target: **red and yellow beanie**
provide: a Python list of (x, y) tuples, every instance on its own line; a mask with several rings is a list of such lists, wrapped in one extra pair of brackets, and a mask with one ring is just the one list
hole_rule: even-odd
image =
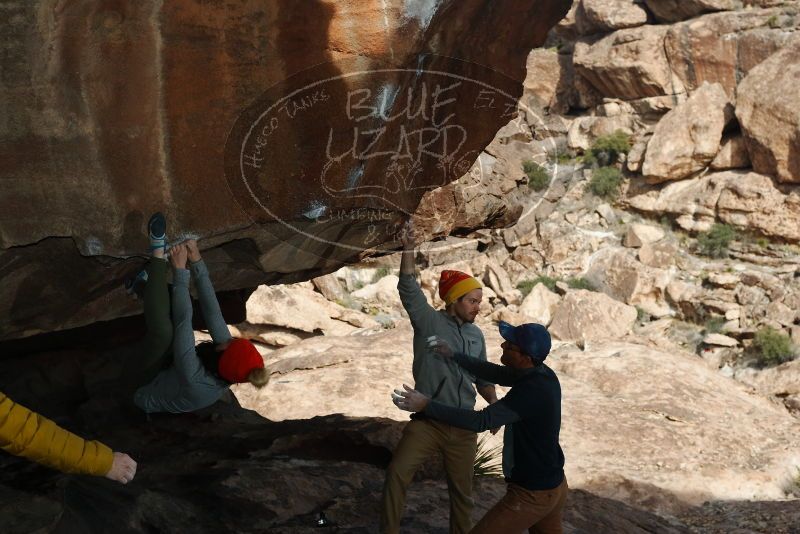
[(255, 346), (249, 340), (237, 339), (232, 340), (219, 359), (218, 366), (219, 375), (225, 380), (232, 383), (242, 383), (247, 381), (247, 376), (253, 369), (262, 368), (265, 366), (262, 358)]
[(440, 296), (446, 305), (450, 305), (463, 295), (473, 290), (483, 288), (477, 279), (463, 272), (451, 270), (445, 270), (441, 272), (438, 291)]

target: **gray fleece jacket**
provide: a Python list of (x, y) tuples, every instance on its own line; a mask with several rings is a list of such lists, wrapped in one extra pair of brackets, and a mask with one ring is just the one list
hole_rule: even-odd
[(444, 310), (437, 311), (429, 304), (414, 275), (401, 274), (399, 278), (398, 289), (402, 303), (410, 318), (414, 332), (413, 345), (414, 355), (412, 369), (416, 390), (447, 406), (468, 409), (474, 408), (476, 397), (474, 384), (478, 387), (491, 386), (490, 382), (480, 379), (454, 362), (435, 354), (427, 345), (428, 336), (435, 336), (444, 341), (455, 351), (486, 361), (486, 349), (484, 337), (480, 329), (472, 323), (460, 324)]
[(178, 269), (174, 271), (171, 307), (173, 326), (173, 364), (158, 374), (155, 379), (135, 392), (134, 401), (137, 406), (147, 413), (160, 412), (183, 413), (202, 409), (216, 402), (230, 385), (207, 371), (196, 354), (194, 332), (192, 326), (192, 306), (189, 290), (190, 274), (194, 276), (198, 299), (204, 319), (215, 344), (220, 344), (232, 338), (222, 315), (205, 263), (201, 261), (189, 264), (190, 270)]

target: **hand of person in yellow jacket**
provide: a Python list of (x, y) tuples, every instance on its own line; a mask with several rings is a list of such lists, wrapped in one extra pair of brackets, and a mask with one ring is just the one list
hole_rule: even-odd
[(76, 473), (100, 476), (125, 484), (134, 479), (137, 463), (126, 454), (112, 451), (109, 447), (98, 441), (86, 440), (57, 425), (51, 420), (18, 404), (0, 392), (0, 448), (10, 453), (67, 473)]
[(137, 464), (131, 457), (124, 453), (114, 452), (113, 455), (112, 467), (105, 475), (105, 477), (111, 480), (125, 484), (133, 480), (136, 472)]

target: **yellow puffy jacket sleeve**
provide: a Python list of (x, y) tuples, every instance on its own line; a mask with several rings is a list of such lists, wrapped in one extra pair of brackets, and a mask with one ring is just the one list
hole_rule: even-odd
[(109, 447), (97, 441), (88, 441), (60, 427), (50, 420), (14, 402), (0, 391), (0, 448), (8, 452), (67, 473), (77, 473), (103, 476), (110, 470), (113, 460), (113, 453)]

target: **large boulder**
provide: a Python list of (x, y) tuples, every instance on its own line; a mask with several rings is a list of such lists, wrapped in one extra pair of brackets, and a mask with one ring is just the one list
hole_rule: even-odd
[(568, 292), (554, 312), (549, 328), (550, 333), (557, 339), (565, 341), (576, 341), (583, 342), (622, 338), (629, 332), (637, 318), (637, 310), (632, 306), (627, 305), (604, 294), (585, 290), (576, 290)]
[(648, 25), (639, 27), (619, 30), (599, 39), (594, 37), (582, 39), (576, 43), (573, 59), (577, 73), (584, 78), (603, 96), (628, 100), (683, 93), (684, 89), (680, 80), (673, 78), (664, 47), (664, 40), (668, 27)]
[(351, 293), (352, 297), (365, 301), (365, 305), (368, 307), (375, 305), (380, 309), (389, 310), (395, 308), (399, 309), (401, 305), (397, 288), (399, 277), (392, 274), (390, 274), (381, 278), (377, 281)]
[(517, 311), (526, 322), (535, 322), (546, 326), (550, 324), (555, 310), (562, 298), (559, 295), (551, 291), (543, 283), (538, 283), (532, 289), (528, 295), (524, 298)]
[(661, 317), (669, 314), (670, 309), (664, 299), (665, 291), (671, 277), (670, 273), (666, 270), (649, 267), (638, 261), (634, 256), (634, 252), (629, 250), (609, 247), (598, 252), (585, 276), (597, 289), (619, 301), (640, 307), (651, 315)]
[(614, 134), (618, 130), (623, 132), (628, 135), (632, 135), (639, 125), (634, 114), (623, 113), (612, 116), (585, 116), (575, 119), (570, 126), (567, 136), (567, 146), (572, 149), (579, 149), (582, 151), (587, 151), (598, 137)]
[(232, 4), (189, 0), (128, 2), (68, 2), (56, 9), (44, 0), (4, 5), (3, 19), (14, 44), (0, 60), (4, 81), (0, 90), (0, 133), (4, 180), (0, 196), (3, 212), (0, 234), (0, 339), (16, 338), (136, 313), (139, 308), (123, 296), (122, 280), (142, 267), (146, 219), (155, 210), (166, 211), (171, 238), (197, 234), (204, 249), (213, 248), (218, 290), (302, 280), (325, 274), (388, 242), (396, 217), (413, 212), (424, 191), (449, 183), (465, 173), (499, 128), (515, 116), (529, 49), (544, 43), (548, 30), (569, 10), (569, 0), (510, 0), (501, 6), (487, 0), (294, 2), (263, 0)]
[(719, 151), (710, 164), (710, 168), (714, 170), (724, 170), (746, 168), (751, 166), (749, 155), (747, 151), (747, 147), (743, 136), (738, 133), (734, 135), (724, 136), (720, 145)]
[(721, 11), (731, 11), (739, 9), (744, 5), (758, 7), (766, 7), (782, 4), (784, 0), (730, 0), (644, 0), (647, 7), (659, 22), (676, 22), (696, 17), (705, 13)]
[(619, 29), (634, 27), (646, 24), (648, 19), (648, 11), (640, 5), (641, 3), (635, 0), (580, 0), (576, 14), (576, 24), (578, 32), (583, 35), (587, 35), (595, 33), (605, 33)]
[(800, 38), (796, 38), (793, 42), (753, 69), (740, 84), (736, 112), (744, 137), (753, 168), (757, 172), (773, 176), (781, 182), (800, 183), (800, 94), (797, 90), (800, 73)]
[[(754, 394), (752, 390), (709, 367), (694, 354), (670, 344), (657, 348), (637, 343), (607, 342), (592, 344), (583, 354), (573, 350), (560, 350), (551, 359), (565, 392), (564, 407), (569, 410), (571, 423), (562, 428), (561, 441), (569, 445), (566, 452), (587, 480), (581, 487), (606, 487), (627, 501), (666, 510), (670, 508), (669, 497), (691, 502), (726, 500), (780, 500), (785, 498), (781, 485), (790, 473), (794, 476), (797, 455), (796, 436), (800, 423), (779, 404)], [(604, 478), (588, 461), (592, 458), (605, 458), (604, 468), (627, 474), (624, 478)], [(634, 481), (647, 481), (668, 493), (662, 497), (635, 495), (645, 489)], [(727, 529), (710, 528), (708, 523), (698, 525), (699, 532), (734, 532), (743, 521), (732, 521)], [(593, 407), (585, 413), (577, 408), (583, 402)], [(579, 434), (592, 439), (574, 440)], [(691, 473), (691, 485), (687, 486), (687, 473)], [(613, 412), (613, 422), (605, 418)], [(753, 531), (770, 529), (756, 526)]]
[(660, 189), (632, 196), (624, 201), (632, 208), (658, 216), (665, 213), (676, 216), (676, 223), (687, 231), (706, 231), (718, 220), (767, 235), (793, 242), (800, 242), (800, 194), (796, 191), (785, 193), (777, 188), (770, 177), (752, 172), (740, 171), (726, 171), (672, 183)]
[(568, 111), (571, 101), (575, 99), (573, 86), (574, 72), (571, 57), (552, 49), (539, 48), (532, 50), (527, 60), (527, 75), (524, 82), (523, 94), (520, 100), (520, 107), (528, 114), (534, 113), (537, 117), (532, 117), (528, 122), (541, 127), (544, 114), (550, 111), (558, 113), (564, 113)]
[(353, 331), (358, 327), (375, 327), (379, 325), (370, 316), (344, 307), (334, 302), (329, 301), (309, 287), (301, 285), (260, 286), (248, 300), (247, 313), (247, 324), (252, 325), (266, 325), (280, 327), (308, 333), (322, 333), (328, 335), (344, 335)]
[(703, 85), (686, 100), (664, 116), (658, 123), (648, 144), (642, 169), (642, 174), (654, 183), (685, 178), (709, 165), (719, 150), (723, 130), (725, 126), (733, 117), (733, 109), (721, 85), (716, 83)]
[[(737, 85), (749, 71), (783, 46), (788, 43), (793, 34), (790, 29), (800, 24), (800, 20), (797, 16), (797, 5), (779, 8), (750, 10), (709, 14), (695, 19), (671, 26), (666, 34), (664, 45), (671, 70), (682, 82), (688, 92), (698, 88), (705, 82), (721, 84), (730, 98), (736, 99)], [(680, 5), (690, 4), (681, 0)]]
[[(568, 480), (576, 487), (590, 486), (603, 496), (613, 495), (643, 509), (677, 512), (669, 506), (730, 498), (775, 498), (781, 494), (781, 470), (789, 467), (800, 422), (780, 406), (715, 371), (694, 354), (671, 344), (655, 345), (647, 340), (633, 339), (625, 342), (592, 342), (583, 351), (571, 344), (556, 343), (546, 362), (557, 372), (563, 388), (564, 424), (562, 428), (562, 447), (570, 459), (565, 467)], [(333, 340), (319, 336), (273, 354), (274, 359), (315, 354), (343, 362), (323, 367), (289, 372), (270, 384), (268, 394), (260, 394), (247, 386), (236, 386), (236, 393), (246, 407), (256, 410), (269, 420), (298, 419), (327, 414), (408, 419), (385, 397), (393, 388), (412, 379), (411, 327), (403, 320), (397, 328), (367, 336), (349, 336)], [(489, 361), (499, 362), (502, 340), (495, 325), (482, 323)], [(575, 532), (626, 532), (621, 526), (598, 528), (598, 519), (593, 515), (585, 530)], [(695, 473), (693, 491), (686, 492), (686, 469)], [(630, 532), (667, 532), (663, 528), (649, 529), (638, 523)], [(378, 444), (380, 436), (370, 431), (365, 442)], [(775, 526), (791, 524), (776, 515)], [(475, 408), (482, 409), (486, 403), (479, 397)], [(367, 388), (350, 387), (354, 384), (370, 384)], [(796, 504), (789, 500), (787, 510)], [(759, 454), (754, 458), (751, 447)]]
[(633, 223), (627, 226), (626, 232), (623, 238), (623, 246), (631, 248), (639, 248), (646, 244), (652, 244), (664, 238), (665, 234), (664, 230), (658, 227), (640, 223)]

